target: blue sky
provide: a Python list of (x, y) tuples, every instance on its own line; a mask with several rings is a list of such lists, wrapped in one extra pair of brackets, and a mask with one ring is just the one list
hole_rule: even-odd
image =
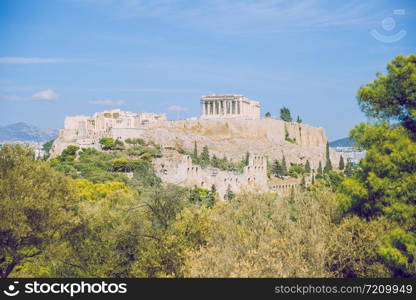
[(366, 119), (357, 106), (355, 95), (360, 85), (373, 80), (376, 72), (385, 70), (386, 64), (398, 54), (415, 53), (416, 1), (375, 1), (261, 0), (255, 1), (213, 0), (209, 1), (191, 0), (44, 0), (40, 1), (16, 0), (1, 0), (0, 5), (0, 125), (21, 121), (49, 128), (62, 128), (65, 115), (85, 114), (115, 108), (131, 111), (166, 112), (171, 119), (199, 116), (201, 95), (212, 93), (240, 93), (262, 102), (262, 114), (268, 111), (277, 116), (281, 106), (288, 106), (295, 117), (299, 114), (305, 123), (324, 128), (330, 140), (346, 136), (354, 125)]

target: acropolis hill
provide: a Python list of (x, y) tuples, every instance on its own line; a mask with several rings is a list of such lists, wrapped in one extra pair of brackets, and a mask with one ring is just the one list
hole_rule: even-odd
[[(220, 157), (225, 156), (231, 160), (239, 162), (247, 151), (255, 158), (251, 163), (253, 168), (246, 172), (245, 178), (236, 178), (234, 183), (239, 181), (242, 186), (254, 178), (264, 190), (269, 190), (270, 184), (266, 178), (266, 166), (267, 160), (282, 159), (283, 155), (288, 163), (305, 164), (308, 159), (312, 168), (317, 169), (320, 160), (324, 166), (327, 140), (324, 130), (300, 123), (286, 122), (272, 118), (260, 118), (260, 103), (248, 99), (242, 95), (208, 95), (201, 98), (202, 113), (201, 117), (175, 121), (167, 120), (164, 114), (124, 112), (118, 109), (97, 113), (92, 116), (65, 117), (65, 128), (60, 131), (59, 137), (53, 144), (53, 156), (59, 155), (67, 145), (77, 145), (83, 148), (91, 147), (101, 150), (99, 140), (103, 137), (110, 137), (115, 139), (124, 140), (128, 138), (141, 138), (147, 141), (152, 141), (162, 146), (164, 156), (154, 163), (164, 181), (186, 185), (195, 185), (208, 187), (212, 184), (219, 183), (219, 179), (212, 180), (212, 174), (201, 174), (208, 171), (199, 169), (196, 174), (187, 174), (197, 168), (184, 155), (180, 155), (177, 150), (182, 149), (193, 151), (195, 141), (200, 149), (207, 144), (210, 154)], [(339, 157), (331, 148), (330, 153), (332, 164), (338, 163)], [(228, 184), (221, 183), (218, 187), (219, 192), (226, 189)], [(258, 173), (250, 176), (254, 169)], [(236, 184), (235, 191), (240, 190)], [(170, 166), (171, 170), (167, 170), (166, 166)], [(288, 141), (288, 136), (292, 142)]]

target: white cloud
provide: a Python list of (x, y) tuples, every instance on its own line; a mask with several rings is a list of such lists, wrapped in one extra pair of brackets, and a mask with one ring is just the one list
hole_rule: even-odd
[(188, 110), (188, 108), (176, 105), (174, 105), (167, 108), (169, 109), (167, 110), (179, 112), (186, 111)]
[(63, 63), (76, 62), (81, 61), (77, 59), (57, 58), (50, 58), (30, 57), (0, 57), (0, 63), (7, 64), (26, 64), (47, 63)]
[(119, 106), (124, 104), (126, 102), (123, 100), (115, 100), (105, 99), (102, 99), (98, 100), (93, 100), (88, 102), (91, 104), (97, 105), (114, 106)]
[(33, 99), (44, 100), (53, 100), (57, 98), (58, 98), (59, 95), (57, 93), (50, 89), (42, 91), (41, 91), (34, 94), (32, 96)]

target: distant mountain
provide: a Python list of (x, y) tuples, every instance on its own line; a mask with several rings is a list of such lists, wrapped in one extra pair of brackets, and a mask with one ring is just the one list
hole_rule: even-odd
[(57, 138), (59, 131), (56, 129), (46, 129), (40, 128), (36, 126), (30, 125), (23, 122), (16, 123), (4, 126), (0, 126), (0, 142), (12, 141), (33, 142), (39, 142), (43, 143)]
[(347, 137), (346, 138), (342, 138), (331, 142), (329, 144), (330, 147), (353, 147), (354, 145), (354, 140)]

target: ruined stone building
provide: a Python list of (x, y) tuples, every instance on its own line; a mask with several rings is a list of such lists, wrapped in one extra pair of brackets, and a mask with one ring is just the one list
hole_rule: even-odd
[(236, 193), (243, 191), (252, 191), (265, 192), (269, 191), (267, 172), (267, 160), (264, 156), (258, 155), (250, 155), (248, 165), (244, 167), (242, 174), (238, 171), (232, 172), (210, 167), (204, 168), (198, 165), (193, 164), (191, 157), (188, 155), (182, 155), (172, 149), (171, 151), (164, 151), (163, 158), (158, 158), (155, 162), (155, 168), (158, 175), (165, 182), (190, 187), (201, 187), (206, 189), (210, 189), (212, 185), (215, 185), (220, 199), (223, 199), (228, 189)]
[(201, 118), (205, 119), (216, 118), (235, 118), (260, 119), (260, 103), (256, 101), (250, 100), (244, 96), (236, 94), (211, 94), (213, 95), (202, 96), (201, 100), (201, 104), (202, 110)]
[(145, 113), (135, 113), (123, 111), (119, 109), (112, 110), (96, 113), (92, 116), (78, 116), (66, 117), (64, 123), (64, 128), (67, 130), (75, 130), (79, 137), (89, 137), (101, 132), (104, 132), (114, 128), (140, 128), (144, 125), (150, 124), (166, 120), (166, 114)]

